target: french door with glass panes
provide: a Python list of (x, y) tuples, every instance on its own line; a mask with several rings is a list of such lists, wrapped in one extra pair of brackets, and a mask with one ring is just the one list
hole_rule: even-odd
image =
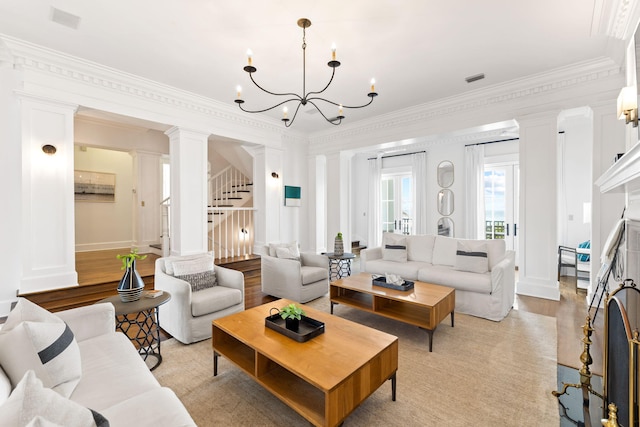
[(518, 210), (519, 166), (517, 162), (486, 164), (484, 170), (485, 228), (485, 239), (504, 239), (507, 250), (516, 250), (516, 265), (518, 265)]
[(381, 214), (382, 228), (383, 232), (391, 232), (401, 234), (413, 234), (413, 219), (414, 217), (412, 195), (412, 178), (411, 173), (405, 172), (400, 173), (383, 173), (381, 177)]

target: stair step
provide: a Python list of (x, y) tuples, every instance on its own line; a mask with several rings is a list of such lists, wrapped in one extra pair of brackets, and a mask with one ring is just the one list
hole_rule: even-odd
[(243, 193), (249, 193), (252, 191), (248, 190), (236, 190), (232, 191), (228, 191), (222, 193), (224, 194)]
[(225, 198), (217, 198), (213, 200), (242, 200), (242, 198), (240, 197), (227, 197)]
[(232, 185), (232, 187), (236, 187), (251, 186), (254, 184), (252, 183), (248, 183), (244, 184)]
[(233, 207), (233, 205), (231, 204), (219, 204), (215, 205), (209, 206), (209, 208), (214, 208), (229, 207)]

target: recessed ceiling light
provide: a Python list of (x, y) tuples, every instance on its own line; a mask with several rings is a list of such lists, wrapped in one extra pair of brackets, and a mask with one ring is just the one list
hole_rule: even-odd
[(467, 83), (471, 83), (485, 78), (485, 77), (484, 73), (479, 73), (481, 74), (478, 74), (465, 78), (465, 80)]
[(75, 30), (78, 28), (80, 21), (80, 17), (53, 7), (51, 7), (51, 21), (55, 22), (62, 25)]

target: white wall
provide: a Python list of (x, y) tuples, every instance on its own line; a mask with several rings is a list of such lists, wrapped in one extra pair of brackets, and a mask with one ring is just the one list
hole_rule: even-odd
[(77, 144), (74, 151), (75, 161), (75, 170), (116, 174), (115, 203), (105, 202), (75, 201), (75, 219), (76, 251), (86, 251), (117, 248), (127, 248), (131, 246), (133, 241), (133, 196), (132, 191), (134, 187), (133, 178), (133, 161), (131, 155), (126, 152), (79, 146)]

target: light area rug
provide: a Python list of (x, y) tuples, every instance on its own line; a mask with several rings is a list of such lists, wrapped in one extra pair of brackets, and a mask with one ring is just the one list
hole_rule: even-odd
[[(347, 426), (559, 426), (558, 401), (550, 393), (557, 388), (556, 341), (556, 322), (554, 318), (514, 310), (500, 323), (461, 314), (455, 314), (455, 327), (451, 328), (449, 317), (441, 323), (434, 334), (432, 354), (428, 350), (428, 336), (425, 331), (413, 326), (344, 306), (337, 305), (333, 314), (399, 336), (399, 366), (397, 376), (397, 401), (391, 401), (391, 382), (385, 383), (354, 411), (343, 423)], [(308, 422), (255, 382), (241, 370), (224, 358), (219, 358), (218, 377), (213, 377), (211, 339), (187, 346), (171, 339), (162, 343), (163, 362), (153, 373), (161, 384), (174, 390), (199, 426), (308, 426)], [(322, 310), (329, 310), (328, 298), (324, 297), (307, 304)]]

